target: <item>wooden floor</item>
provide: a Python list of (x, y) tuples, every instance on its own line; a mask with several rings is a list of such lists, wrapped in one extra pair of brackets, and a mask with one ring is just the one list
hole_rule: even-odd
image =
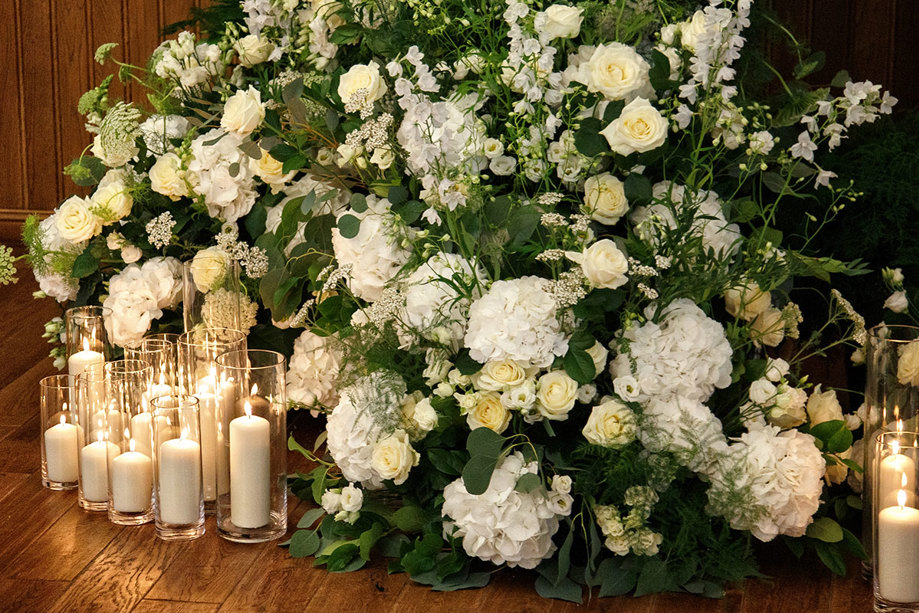
[[(0, 288), (0, 491), (0, 611), (31, 612), (167, 612), (200, 613), (220, 611), (426, 612), (477, 611), (615, 611), (619, 613), (768, 612), (859, 612), (871, 610), (870, 591), (851, 566), (848, 578), (834, 577), (815, 560), (789, 561), (780, 547), (767, 549), (762, 571), (773, 579), (749, 581), (731, 588), (725, 598), (715, 601), (687, 595), (666, 594), (640, 598), (594, 599), (582, 606), (540, 599), (532, 588), (534, 575), (521, 571), (499, 573), (486, 589), (442, 594), (411, 583), (404, 575), (388, 575), (380, 560), (369, 569), (349, 574), (333, 574), (312, 567), (309, 560), (294, 560), (274, 544), (244, 545), (230, 543), (217, 537), (210, 517), (204, 537), (188, 543), (166, 543), (155, 538), (153, 526), (123, 527), (111, 525), (103, 514), (86, 513), (77, 506), (75, 492), (54, 492), (41, 488), (38, 410), (38, 380), (53, 372), (42, 335), (44, 322), (59, 313), (51, 300), (35, 301), (30, 295), (36, 288), (28, 271), (16, 286)], [(308, 507), (294, 499), (291, 504), (291, 526)]]

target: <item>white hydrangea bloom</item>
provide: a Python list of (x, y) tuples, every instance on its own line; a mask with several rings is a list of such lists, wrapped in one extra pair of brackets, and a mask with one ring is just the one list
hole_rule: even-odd
[[(77, 280), (51, 270), (49, 266), (53, 257), (49, 254), (45, 256), (45, 265), (44, 270), (33, 267), (33, 273), (41, 291), (59, 302), (63, 302), (75, 299), (80, 288)], [(82, 244), (76, 245), (60, 236), (56, 223), (55, 215), (53, 214), (39, 222), (39, 229), (42, 248), (46, 251), (73, 251), (78, 252), (82, 250)]]
[(671, 452), (681, 464), (696, 472), (707, 474), (712, 464), (727, 445), (720, 420), (712, 414), (709, 408), (697, 400), (679, 396), (672, 396), (666, 399), (653, 399), (647, 404), (641, 417), (638, 437), (645, 448), (653, 452)]
[(143, 336), (150, 328), (152, 321), (162, 316), (162, 309), (174, 307), (179, 302), (182, 288), (182, 266), (175, 258), (158, 257), (147, 261), (143, 265), (131, 264), (111, 279), (109, 285), (109, 295), (102, 304), (113, 312), (105, 322), (106, 330), (112, 342), (120, 346), (131, 346), (140, 342)]
[[(445, 535), (462, 538), (463, 547), (467, 555), (497, 564), (506, 564), (511, 567), (535, 568), (542, 560), (551, 556), (557, 550), (552, 538), (559, 528), (559, 518), (570, 514), (572, 497), (561, 487), (550, 493), (542, 486), (528, 493), (522, 493), (515, 490), (516, 483), (523, 474), (537, 474), (537, 464), (533, 462), (525, 463), (521, 453), (517, 452), (502, 459), (493, 473), (488, 489), (481, 495), (469, 494), (460, 478), (445, 487), (443, 510)], [(550, 503), (552, 497), (559, 499)]]
[(254, 176), (250, 168), (247, 156), (240, 147), (247, 137), (220, 129), (213, 129), (197, 137), (191, 144), (190, 150), (193, 158), (188, 165), (188, 178), (196, 194), (203, 196), (208, 213), (212, 217), (227, 222), (234, 222), (251, 211), (257, 196), (254, 183)]
[[(306, 329), (295, 341), (293, 353), (290, 359), (287, 375), (287, 393), (290, 400), (309, 406), (317, 404), (328, 406), (336, 405), (339, 400), (336, 384), (341, 362), (341, 356), (327, 337), (321, 337)], [(314, 416), (318, 414), (314, 410)]]
[(170, 141), (183, 138), (187, 132), (189, 127), (188, 121), (180, 115), (162, 115), (154, 114), (147, 118), (139, 127), (140, 133), (149, 152), (161, 157), (175, 148)]

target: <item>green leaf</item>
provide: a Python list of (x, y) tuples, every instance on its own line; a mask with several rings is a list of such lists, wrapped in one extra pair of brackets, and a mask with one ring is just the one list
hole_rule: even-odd
[(539, 488), (542, 484), (542, 480), (537, 473), (524, 473), (518, 480), (515, 486), (515, 490), (522, 493), (529, 493)]
[(569, 349), (573, 348), (575, 349), (586, 350), (592, 347), (596, 344), (596, 340), (591, 334), (584, 330), (577, 330), (570, 338), (568, 344)]
[(535, 582), (535, 587), (540, 596), (546, 598), (559, 599), (580, 604), (582, 601), (582, 587), (570, 579), (566, 577), (558, 584), (554, 584), (544, 576), (540, 575)]
[(846, 422), (843, 420), (831, 420), (819, 424), (810, 429), (809, 433), (822, 442), (822, 450), (826, 453), (842, 453), (851, 447), (853, 439), (852, 433), (846, 427)]
[(505, 438), (487, 428), (481, 427), (472, 430), (467, 440), (467, 449), (471, 456), (469, 461), (463, 469), (462, 476), (464, 484), (468, 492), (473, 495), (480, 495), (487, 490), (492, 475), (501, 453)]
[(412, 224), (419, 220), (422, 214), (427, 208), (425, 204), (416, 200), (411, 200), (392, 208), (393, 212), (398, 215), (403, 222), (407, 224)]
[[(326, 563), (327, 569), (332, 572), (347, 572), (351, 570), (355, 570), (363, 565), (364, 560), (359, 557), (360, 549), (358, 545), (349, 542), (336, 547), (328, 556)], [(361, 563), (356, 569), (350, 566), (356, 555)]]
[(409, 192), (408, 189), (401, 185), (394, 185), (389, 189), (388, 198), (392, 206), (397, 206), (407, 201), (409, 196)]
[(359, 538), (359, 554), (360, 558), (366, 561), (370, 561), (370, 554), (373, 547), (380, 539), (384, 532), (383, 526), (378, 523), (374, 523), (369, 530), (364, 531)]
[(670, 76), (671, 70), (669, 58), (665, 54), (655, 48), (651, 53), (651, 57), (653, 65), (649, 72), (649, 79), (651, 84), (654, 89), (660, 91), (670, 88)]
[(843, 543), (850, 553), (861, 560), (865, 560), (869, 557), (861, 541), (854, 533), (847, 529), (843, 528)]
[(800, 560), (806, 550), (805, 539), (799, 538), (795, 538), (784, 536), (783, 540), (793, 555)]
[(510, 215), (507, 222), (507, 228), (510, 238), (511, 243), (519, 245), (524, 243), (530, 238), (537, 227), (542, 213), (532, 206), (524, 206), (514, 210)]
[(298, 170), (306, 166), (308, 162), (307, 158), (301, 154), (296, 154), (283, 162), (282, 171), (284, 173), (288, 173), (292, 171)]
[(470, 357), (468, 349), (462, 349), (457, 355), (454, 361), (457, 369), (464, 375), (472, 375), (478, 372), (482, 369), (483, 365)]
[(488, 201), (483, 208), (486, 219), (492, 226), (503, 226), (506, 222), (510, 211), (511, 201), (508, 196), (504, 195)]
[(575, 134), (575, 145), (579, 153), (588, 157), (594, 157), (606, 153), (610, 151), (609, 146), (605, 138), (599, 133), (602, 129), (602, 125), (599, 119), (589, 117), (581, 121), (580, 128)]
[(337, 27), (333, 33), (329, 36), (329, 41), (334, 44), (339, 45), (344, 45), (349, 44), (357, 40), (363, 31), (363, 27), (359, 24), (349, 23)]
[(292, 100), (299, 99), (304, 91), (304, 82), (302, 77), (298, 77), (286, 85), (282, 90), (282, 98), (285, 104), (289, 105)]
[(840, 576), (845, 576), (846, 572), (846, 566), (845, 561), (838, 547), (819, 541), (815, 543), (815, 548), (819, 558), (832, 572)]
[(98, 261), (88, 248), (77, 256), (74, 262), (71, 274), (73, 278), (81, 279), (89, 276), (99, 269)]
[(468, 460), (467, 454), (459, 450), (450, 450), (435, 448), (427, 449), (427, 458), (434, 467), (434, 468), (448, 476), (453, 477), (461, 475), (463, 467)]
[(858, 510), (862, 510), (863, 506), (861, 498), (858, 496), (853, 495), (849, 495), (846, 499), (848, 505), (852, 508)]
[(591, 382), (596, 376), (596, 367), (592, 358), (586, 351), (582, 350), (569, 348), (568, 352), (564, 358), (564, 368), (567, 374), (577, 382), (583, 385)]
[(350, 239), (356, 237), (360, 230), (361, 220), (353, 215), (347, 214), (341, 216), (338, 220), (337, 226), (343, 238)]
[(609, 124), (620, 116), (625, 104), (624, 100), (616, 100), (614, 101), (610, 101), (607, 105), (603, 115), (603, 123)]
[(632, 173), (626, 179), (624, 183), (624, 190), (630, 206), (649, 204), (653, 196), (651, 181), (642, 174)]
[(312, 486), (312, 492), (313, 498), (316, 504), (321, 504), (323, 494), (326, 489), (326, 479), (329, 468), (328, 466), (324, 466), (319, 470), (318, 477), (314, 479)]
[(617, 596), (625, 594), (629, 592), (635, 587), (637, 576), (633, 571), (627, 570), (621, 567), (615, 559), (607, 558), (601, 562), (597, 572), (597, 576), (600, 581), (599, 597)]
[(558, 568), (555, 580), (556, 585), (560, 584), (566, 577), (571, 567), (570, 557), (574, 539), (574, 530), (569, 530), (568, 534), (563, 542), (562, 546), (559, 548), (557, 557)]
[(645, 562), (637, 578), (635, 593), (636, 597), (652, 593), (667, 591), (672, 588), (672, 584), (666, 562), (656, 558), (651, 558)]
[(733, 221), (740, 223), (745, 223), (755, 218), (760, 213), (760, 207), (756, 202), (750, 199), (733, 202), (733, 213), (734, 211)]
[(396, 527), (403, 532), (420, 532), (424, 526), (425, 518), (425, 514), (423, 509), (416, 505), (409, 505), (407, 504), (393, 513), (392, 520)]
[(794, 74), (797, 79), (801, 79), (820, 70), (825, 65), (826, 55), (824, 51), (817, 51), (806, 59), (799, 63), (794, 69)]
[(292, 557), (297, 558), (301, 558), (313, 555), (317, 552), (320, 546), (320, 539), (315, 530), (297, 530), (292, 536), (290, 540), (290, 547), (289, 552)]
[(839, 70), (833, 78), (831, 82), (831, 86), (837, 88), (843, 88), (848, 82), (852, 80), (850, 75), (847, 70)]
[(64, 174), (70, 176), (75, 184), (81, 186), (90, 186), (98, 184), (105, 175), (107, 168), (98, 158), (91, 156), (83, 156), (73, 160), (64, 170)]
[(321, 517), (325, 514), (325, 510), (322, 508), (314, 508), (306, 511), (297, 524), (297, 528), (304, 529), (308, 529)]
[(820, 517), (807, 528), (806, 533), (807, 536), (827, 543), (835, 543), (843, 540), (843, 534), (842, 527), (834, 520), (828, 517)]
[(350, 208), (358, 213), (362, 213), (366, 211), (368, 207), (367, 203), (366, 198), (363, 194), (353, 193), (350, 202)]

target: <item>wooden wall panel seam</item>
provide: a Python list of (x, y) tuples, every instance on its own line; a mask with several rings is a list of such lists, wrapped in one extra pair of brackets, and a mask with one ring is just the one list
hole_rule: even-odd
[(15, 43), (16, 53), (18, 105), (17, 104), (18, 121), (20, 128), (20, 141), (19, 145), (20, 153), (20, 209), (29, 210), (27, 175), (27, 153), (25, 123), (25, 105), (23, 93), (24, 79), (23, 52), (22, 21), (21, 16), (22, 0), (13, 0), (15, 25)]
[[(56, 14), (53, 1), (49, 3), (49, 16), (50, 32), (52, 88), (51, 94), (52, 102), (52, 114), (54, 134), (55, 152), (54, 161), (57, 171), (63, 167), (62, 132), (60, 128), (62, 119), (59, 97), (60, 93), (60, 63), (58, 55), (59, 47), (57, 36), (57, 25)], [(58, 201), (63, 193), (63, 182), (58, 179)]]

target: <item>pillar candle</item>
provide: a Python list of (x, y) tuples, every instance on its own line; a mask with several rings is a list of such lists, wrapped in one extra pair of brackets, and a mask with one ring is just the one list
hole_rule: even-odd
[(61, 483), (72, 483), (78, 481), (79, 453), (78, 426), (66, 422), (66, 416), (62, 415), (59, 423), (45, 431), (44, 438), (47, 478), (51, 481)]
[(75, 377), (87, 370), (91, 369), (97, 372), (102, 372), (104, 361), (104, 357), (102, 353), (88, 349), (88, 344), (85, 344), (84, 350), (73, 353), (68, 359), (68, 371), (71, 376)]
[[(914, 484), (916, 467), (913, 459), (903, 453), (896, 453), (884, 458), (881, 462), (878, 489), (881, 508), (898, 505), (898, 492), (905, 491), (907, 496), (904, 502), (904, 506), (915, 506), (915, 489)], [(906, 480), (902, 479), (905, 474)]]
[(151, 507), (152, 495), (152, 460), (145, 454), (134, 450), (135, 442), (132, 438), (129, 442), (130, 450), (114, 458), (111, 465), (111, 476), (112, 504), (115, 511), (123, 513), (139, 513), (147, 511)]
[(257, 528), (268, 524), (270, 520), (270, 425), (267, 419), (252, 414), (251, 404), (246, 400), (246, 415), (236, 418), (230, 422), (229, 436), (231, 520), (234, 525), (241, 528)]
[[(919, 510), (908, 506), (897, 505), (879, 510), (878, 519), (877, 567), (874, 569), (877, 574), (879, 594), (882, 599), (896, 603), (910, 603), (919, 602)], [(905, 501), (905, 494), (900, 499)]]
[(158, 508), (161, 522), (169, 524), (194, 524), (200, 519), (201, 474), (201, 462), (200, 447), (197, 442), (184, 438), (166, 440), (159, 448), (158, 461), (159, 468), (158, 483)]
[(218, 420), (217, 427), (216, 454), (217, 470), (217, 491), (218, 495), (226, 494), (229, 490), (229, 476), (228, 451), (225, 437), (222, 430), (222, 425)]
[(152, 413), (144, 411), (131, 417), (131, 436), (135, 444), (136, 450), (141, 453), (150, 457), (152, 456)]
[(107, 472), (108, 464), (120, 451), (117, 445), (101, 439), (83, 447), (80, 455), (81, 487), (84, 499), (91, 502), (108, 502), (108, 476)]
[(201, 431), (201, 445), (203, 472), (204, 498), (208, 501), (216, 500), (217, 488), (216, 478), (217, 468), (216, 452), (217, 440), (216, 402), (214, 393), (204, 392), (199, 390), (198, 396), (199, 404), (199, 415)]

